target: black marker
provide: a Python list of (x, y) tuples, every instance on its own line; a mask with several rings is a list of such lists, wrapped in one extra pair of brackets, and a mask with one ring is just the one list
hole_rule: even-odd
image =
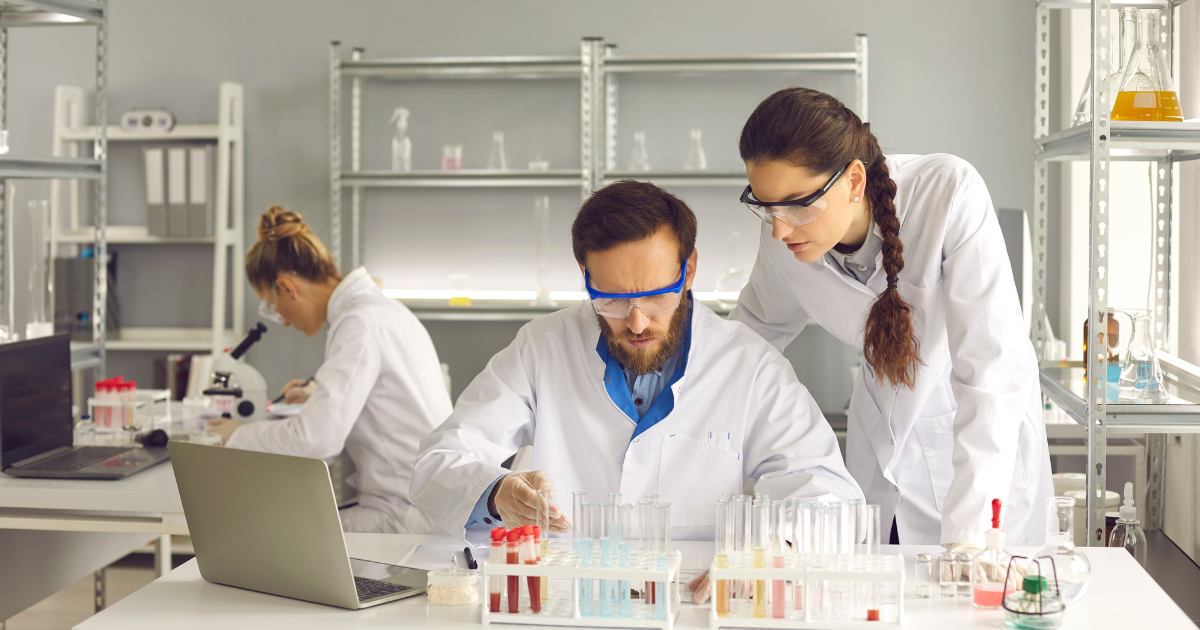
[(470, 546), (464, 548), (464, 553), (467, 563), (468, 568), (474, 570), (478, 570), (478, 563), (473, 557)]

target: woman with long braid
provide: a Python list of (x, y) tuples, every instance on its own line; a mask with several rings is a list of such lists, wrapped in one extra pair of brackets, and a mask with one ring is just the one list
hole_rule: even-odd
[(950, 154), (884, 156), (868, 126), (834, 97), (809, 89), (790, 87), (763, 100), (745, 124), (738, 144), (750, 184), (740, 199), (765, 222), (756, 264), (732, 317), (747, 324), (782, 351), (811, 320), (863, 353), (864, 363), (855, 382), (848, 412), (847, 465), (871, 503), (878, 503), (892, 542), (945, 545), (956, 550), (982, 543), (994, 498), (1003, 501), (1001, 525), (1013, 545), (1041, 544), (1045, 529), (1045, 498), (1053, 494), (1035, 354), (1025, 328), (1005, 245), (988, 191), (979, 173), (967, 162)]

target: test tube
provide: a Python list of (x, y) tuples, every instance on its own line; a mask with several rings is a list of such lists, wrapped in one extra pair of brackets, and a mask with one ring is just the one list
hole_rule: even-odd
[[(649, 569), (653, 563), (654, 543), (654, 502), (647, 496), (646, 500), (639, 502), (640, 560), (640, 565)], [(654, 582), (647, 581), (642, 584), (642, 604), (643, 608), (654, 604)]]
[[(774, 501), (771, 503), (770, 524), (771, 538), (770, 542), (772, 567), (781, 569), (785, 567), (784, 555), (786, 518), (787, 513), (785, 501)], [(785, 617), (785, 580), (771, 580), (771, 602), (772, 618), (781, 619)]]
[(583, 505), (586, 501), (586, 492), (574, 492), (572, 496), (572, 533), (573, 541), (577, 541), (581, 539), (581, 525), (583, 521)]
[[(501, 526), (490, 529), (490, 544), (488, 564), (493, 565), (506, 564), (506, 546), (507, 530)], [(497, 613), (501, 612), (501, 602), (504, 580), (502, 575), (492, 574), (489, 580), (490, 613)]]
[[(619, 568), (624, 569), (631, 569), (631, 545), (630, 541), (631, 533), (631, 525), (630, 521), (633, 509), (632, 504), (622, 504), (618, 511), (620, 527), (620, 553)], [(628, 579), (618, 581), (618, 616), (624, 618), (631, 618), (631, 585)]]
[[(741, 506), (743, 511), (744, 527), (742, 531), (743, 541), (743, 553), (742, 566), (751, 567), (753, 563), (752, 526), (753, 496), (746, 496)], [(742, 580), (740, 584), (741, 602), (744, 608), (743, 616), (752, 616), (751, 608), (753, 592), (753, 580)]]
[(848, 522), (847, 526), (849, 534), (849, 553), (854, 553), (858, 552), (857, 545), (864, 539), (865, 533), (865, 526), (864, 521), (866, 517), (864, 500), (855, 498), (850, 500), (847, 504), (848, 508)]
[[(830, 554), (835, 554), (831, 561), (835, 567), (842, 560), (836, 557), (847, 553), (849, 536), (847, 530), (847, 512), (845, 504), (839, 501), (832, 501), (827, 508), (827, 519), (830, 537), (828, 546)], [(829, 584), (830, 602), (830, 613), (835, 620), (847, 615), (847, 584), (841, 580), (831, 580)]]
[[(801, 562), (811, 562), (811, 537), (810, 532), (811, 526), (809, 513), (811, 507), (807, 499), (793, 499), (793, 515), (792, 519), (793, 533), (793, 547), (797, 555), (801, 557)], [(803, 607), (803, 584), (801, 580), (793, 580), (793, 614), (797, 616), (802, 615)]]
[[(731, 523), (731, 505), (728, 500), (723, 499), (716, 504), (714, 564), (714, 568), (729, 568), (729, 555), (732, 536), (729, 527)], [(714, 605), (718, 617), (729, 617), (730, 594), (729, 580), (715, 580), (714, 585)]]
[[(581, 567), (593, 567), (594, 546), (593, 542), (598, 516), (598, 505), (593, 503), (584, 503), (581, 507), (580, 529), (583, 535), (578, 550), (581, 557)], [(589, 578), (580, 578), (580, 616), (593, 616), (593, 599), (592, 586), (593, 580)]]
[[(810, 535), (813, 563), (813, 568), (824, 568), (828, 563), (829, 559), (827, 523), (827, 511), (828, 505), (820, 501), (814, 501), (809, 504), (810, 508), (808, 515), (810, 519)], [(809, 591), (808, 605), (812, 608), (809, 612), (812, 619), (817, 620), (824, 619), (827, 614), (828, 606), (828, 580), (814, 579), (809, 580), (807, 587)]]
[[(752, 538), (753, 568), (767, 568), (766, 558), (768, 538), (769, 518), (769, 502), (765, 499), (755, 499), (752, 508), (752, 518), (751, 522)], [(754, 580), (754, 588), (753, 617), (758, 618), (765, 618), (767, 594), (766, 580)]]
[[(619, 513), (621, 506), (621, 494), (617, 492), (608, 493), (609, 503), (613, 506), (610, 514), (611, 520), (605, 523), (606, 532), (610, 538), (609, 549), (611, 567), (617, 567), (619, 563), (620, 546), (622, 534), (619, 521), (620, 517)], [(619, 580), (608, 580), (610, 594), (609, 598), (613, 607), (617, 607), (619, 603)]]
[[(615, 520), (615, 506), (608, 503), (600, 504), (601, 524), (599, 567), (607, 568), (611, 567), (612, 543), (612, 531), (610, 526)], [(601, 579), (599, 583), (599, 602), (598, 617), (611, 617), (613, 612), (613, 602), (611, 598), (612, 594), (611, 580)]]
[[(537, 492), (537, 525), (542, 535), (538, 543), (538, 554), (539, 560), (549, 554), (550, 520), (550, 490), (540, 489)], [(549, 598), (549, 578), (540, 579), (540, 586), (539, 599), (546, 602)]]
[[(874, 566), (880, 552), (881, 533), (880, 528), (880, 506), (875, 504), (865, 506), (865, 523), (866, 535), (864, 547), (864, 552), (868, 557), (869, 566)], [(870, 582), (868, 586), (866, 607), (867, 611), (866, 615), (868, 620), (879, 620), (881, 605), (880, 598), (882, 586), (879, 582)]]
[[(520, 564), (520, 550), (521, 528), (514, 528), (507, 531), (506, 560), (509, 565)], [(514, 614), (519, 612), (520, 590), (519, 576), (510, 574), (507, 578), (507, 587), (508, 609), (509, 613)]]
[[(656, 541), (656, 568), (660, 571), (665, 571), (669, 569), (670, 545), (670, 503), (656, 503), (655, 507)], [(670, 594), (667, 589), (667, 581), (656, 581), (655, 618), (661, 620), (665, 620), (667, 616), (667, 606), (671, 598)]]
[[(536, 540), (534, 526), (530, 525), (522, 526), (521, 553), (523, 564), (538, 564)], [(531, 575), (526, 577), (531, 609), (534, 614), (541, 613), (541, 604), (540, 589), (541, 577)]]

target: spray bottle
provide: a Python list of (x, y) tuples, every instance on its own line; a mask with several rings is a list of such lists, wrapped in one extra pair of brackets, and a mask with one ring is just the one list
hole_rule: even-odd
[(1147, 540), (1138, 520), (1133, 495), (1133, 484), (1127, 481), (1124, 487), (1124, 501), (1119, 510), (1118, 519), (1111, 533), (1108, 544), (1109, 547), (1121, 547), (1129, 551), (1138, 563), (1144, 566), (1146, 562)]
[(392, 170), (399, 172), (408, 172), (412, 170), (412, 145), (411, 140), (408, 136), (408, 119), (411, 112), (406, 108), (401, 107), (395, 109), (390, 122), (396, 126), (395, 132), (392, 141)]

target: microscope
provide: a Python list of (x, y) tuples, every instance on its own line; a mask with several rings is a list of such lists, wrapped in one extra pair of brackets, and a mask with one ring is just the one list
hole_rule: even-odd
[(249, 348), (259, 341), (268, 328), (259, 321), (242, 339), (237, 346), (214, 357), (210, 386), (202, 393), (213, 398), (221, 415), (245, 422), (252, 422), (265, 419), (267, 403), (266, 382), (259, 371), (240, 359)]

